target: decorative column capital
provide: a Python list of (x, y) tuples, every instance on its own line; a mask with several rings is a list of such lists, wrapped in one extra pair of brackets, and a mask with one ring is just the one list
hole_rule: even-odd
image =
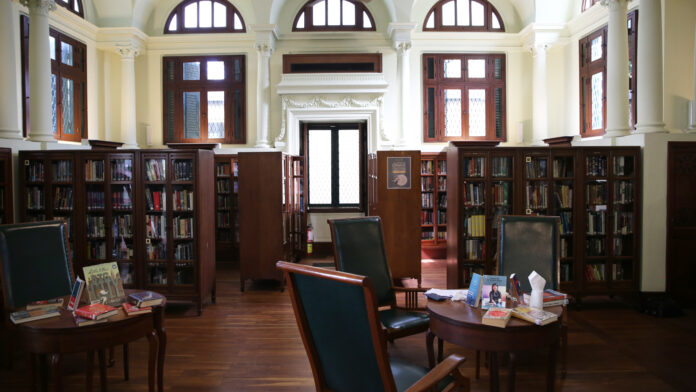
[(608, 7), (610, 11), (626, 10), (629, 0), (601, 0), (601, 5), (606, 6)]
[(133, 59), (139, 55), (141, 51), (140, 47), (133, 45), (116, 45), (115, 49), (117, 53), (121, 56), (122, 60), (129, 59)]
[(272, 45), (269, 43), (255, 43), (255, 48), (259, 53), (260, 54), (264, 56), (270, 56), (274, 50)]
[(412, 47), (412, 42), (410, 41), (398, 41), (394, 43), (394, 47), (398, 54), (400, 55), (404, 55), (408, 53), (408, 52)]
[(33, 11), (43, 14), (47, 15), (49, 11), (54, 11), (57, 7), (55, 0), (19, 0), (20, 3), (28, 8)]
[(529, 48), (529, 52), (533, 55), (531, 56), (536, 57), (540, 55), (545, 55), (550, 46), (550, 45), (545, 43), (543, 44), (538, 44), (530, 45)]

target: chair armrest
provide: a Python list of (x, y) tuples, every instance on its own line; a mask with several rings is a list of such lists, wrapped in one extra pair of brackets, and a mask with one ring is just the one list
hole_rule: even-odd
[(461, 391), (466, 392), (470, 390), (470, 380), (461, 373), (458, 368), (467, 358), (456, 354), (452, 354), (446, 358), (416, 383), (405, 391), (410, 392), (429, 391), (448, 375), (453, 377), (454, 381), (448, 385), (445, 390), (452, 391)]
[(418, 308), (418, 297), (419, 293), (423, 293), (430, 289), (428, 288), (404, 287), (393, 287), (395, 293), (404, 293), (405, 297), (405, 305), (399, 308), (410, 310), (414, 310), (419, 309), (424, 310), (424, 308)]

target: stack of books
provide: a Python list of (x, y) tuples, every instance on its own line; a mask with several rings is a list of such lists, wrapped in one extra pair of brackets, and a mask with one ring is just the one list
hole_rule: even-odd
[[(568, 304), (568, 295), (551, 289), (545, 289), (543, 295), (543, 306), (546, 307), (559, 306), (563, 306)], [(524, 303), (529, 304), (530, 294), (524, 294)]]

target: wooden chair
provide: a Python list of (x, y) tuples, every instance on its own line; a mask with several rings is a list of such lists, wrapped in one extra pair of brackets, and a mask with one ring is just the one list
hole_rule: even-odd
[[(543, 277), (546, 281), (545, 289), (559, 290), (560, 280), (560, 218), (556, 216), (501, 216), (499, 221), (498, 240), (498, 274), (508, 276), (513, 273), (518, 277), (522, 291), (528, 293), (532, 292), (528, 277), (531, 272), (535, 271)], [(561, 359), (562, 375), (566, 374), (567, 340), (567, 311), (564, 311), (562, 319), (561, 346)]]
[(381, 328), (375, 288), (369, 277), (309, 266), (282, 262), (277, 262), (277, 267), (284, 272), (299, 329), (311, 364), (317, 391), (429, 391), (436, 387), (443, 387), (447, 390), (469, 391), (469, 380), (462, 375), (458, 368), (466, 359), (456, 355), (450, 356), (430, 371), (395, 358), (389, 358), (386, 346), (386, 340)]
[[(35, 301), (71, 295), (75, 275), (69, 255), (70, 251), (65, 223), (61, 221), (34, 222), (0, 225), (0, 284), (2, 288), (3, 305), (6, 313)], [(9, 315), (3, 314), (7, 333), (3, 334), (7, 353), (8, 367), (11, 362), (12, 349), (10, 335), (12, 326), (9, 321)], [(124, 378), (128, 380), (128, 347), (124, 344)], [(88, 358), (93, 357), (93, 353), (88, 353)]]
[[(386, 332), (387, 339), (391, 341), (398, 338), (426, 331), (429, 325), (429, 318), (426, 313), (417, 311), (417, 293), (427, 291), (422, 288), (410, 288), (394, 287), (385, 252), (381, 221), (379, 217), (366, 217), (328, 220), (331, 230), (336, 270), (370, 277), (375, 287), (378, 306), (387, 308), (379, 312), (380, 318)], [(405, 308), (397, 308), (396, 297), (396, 292), (406, 292)]]

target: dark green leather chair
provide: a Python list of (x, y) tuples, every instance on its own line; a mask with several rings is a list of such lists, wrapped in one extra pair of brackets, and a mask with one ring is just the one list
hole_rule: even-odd
[(390, 340), (426, 331), (429, 326), (429, 318), (426, 313), (415, 311), (410, 308), (397, 308), (396, 303), (396, 290), (403, 291), (415, 294), (426, 289), (408, 288), (393, 288), (393, 282), (386, 256), (383, 238), (381, 221), (379, 217), (371, 216), (367, 217), (328, 220), (331, 230), (335, 265), (337, 270), (370, 277), (375, 287), (378, 307), (389, 307), (379, 312), (381, 322), (386, 330), (387, 338)]
[(469, 381), (457, 368), (465, 361), (464, 357), (452, 355), (430, 371), (426, 369), (395, 358), (389, 358), (377, 308), (377, 298), (375, 288), (369, 277), (280, 261), (276, 266), (284, 272), (299, 328), (311, 365), (317, 391), (353, 392), (390, 391), (420, 391), (441, 390), (446, 387), (452, 387), (456, 391), (469, 391)]

